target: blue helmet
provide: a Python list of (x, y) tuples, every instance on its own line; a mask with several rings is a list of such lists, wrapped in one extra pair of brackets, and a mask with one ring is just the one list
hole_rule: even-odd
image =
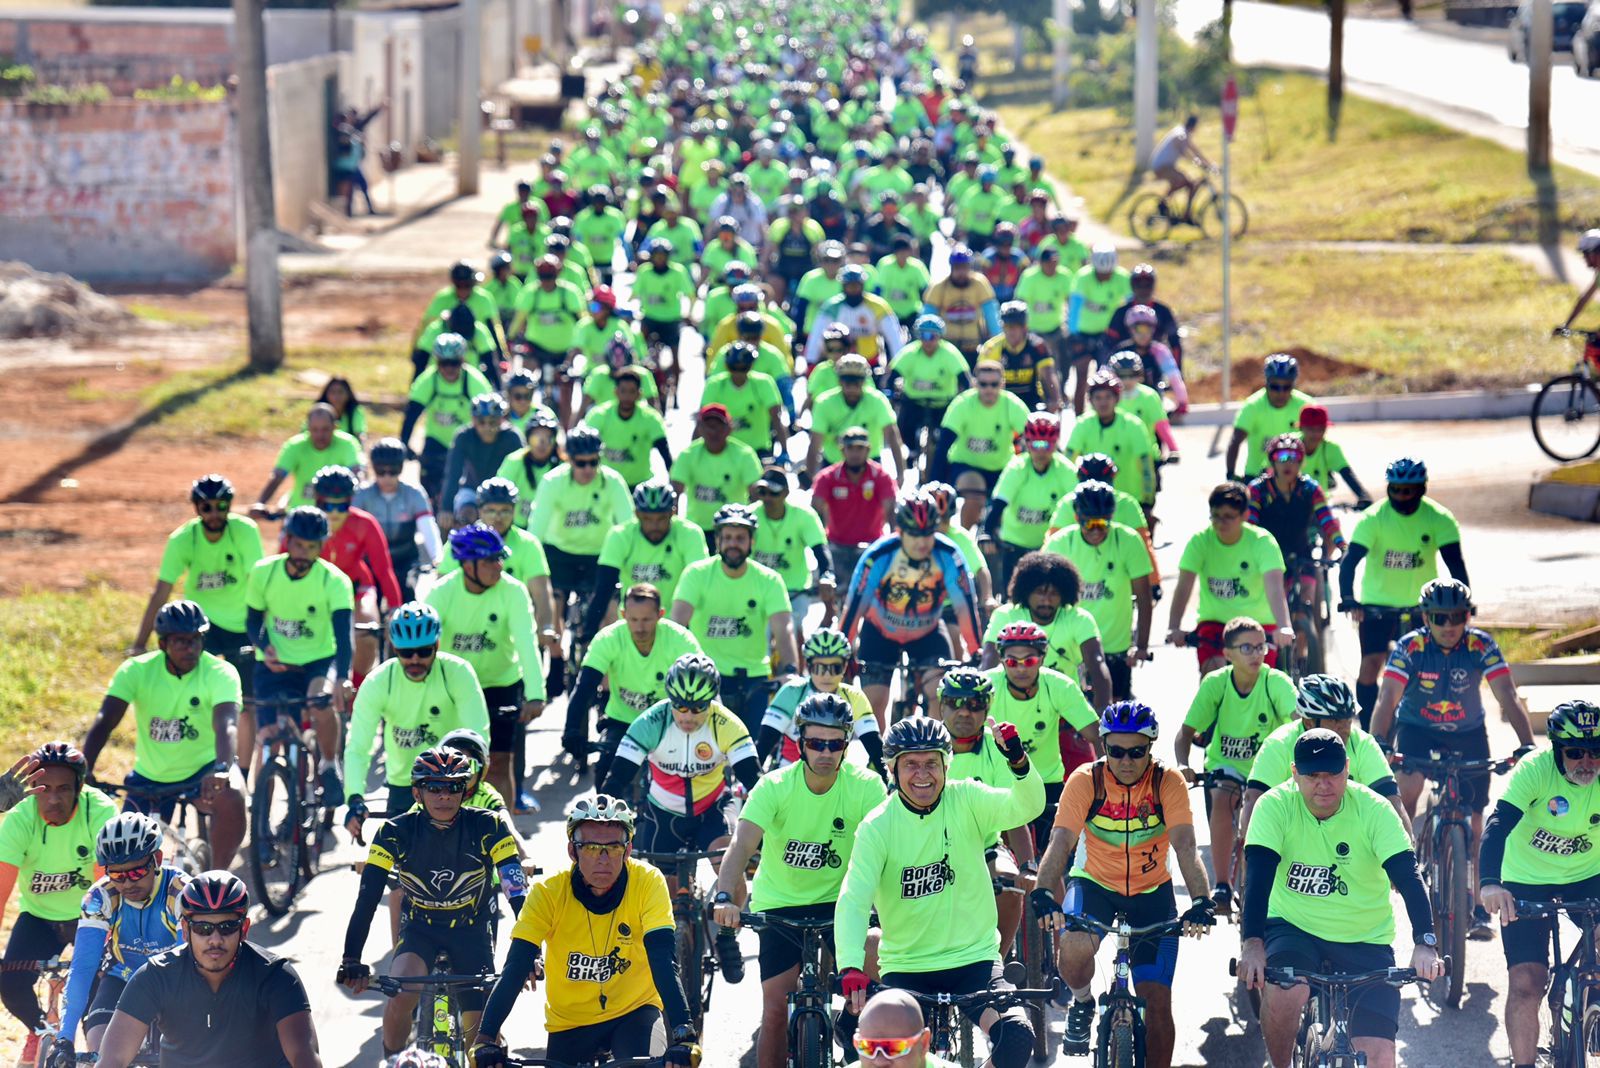
[(964, 245), (956, 245), (951, 248), (949, 255), (949, 264), (952, 266), (960, 264), (970, 264), (972, 261), (972, 255), (970, 250)]
[(390, 616), (389, 633), (391, 643), (395, 649), (411, 649), (431, 646), (438, 643), (441, 633), (441, 617), (435, 608), (426, 602), (412, 601), (401, 606)]
[(1109, 734), (1139, 734), (1153, 740), (1159, 736), (1159, 727), (1154, 713), (1149, 706), (1137, 701), (1128, 700), (1115, 702), (1107, 706), (1101, 716), (1099, 730), (1102, 737)]
[(490, 526), (479, 521), (453, 530), (450, 535), (451, 555), (461, 563), (487, 559), (504, 559), (510, 555), (500, 534)]
[(1298, 360), (1292, 355), (1282, 352), (1270, 355), (1264, 363), (1264, 377), (1270, 380), (1297, 379), (1299, 372)]
[(838, 280), (841, 285), (853, 283), (864, 284), (868, 278), (865, 268), (859, 264), (847, 264), (838, 272)]
[(1425, 485), (1428, 479), (1427, 467), (1423, 461), (1410, 457), (1401, 457), (1390, 463), (1386, 470), (1386, 480), (1391, 485)]

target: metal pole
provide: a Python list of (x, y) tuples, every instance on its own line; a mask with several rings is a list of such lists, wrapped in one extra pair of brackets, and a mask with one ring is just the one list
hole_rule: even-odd
[(1070, 71), (1070, 50), (1071, 20), (1070, 0), (1053, 0), (1053, 17), (1054, 25), (1053, 50), (1052, 103), (1058, 109), (1066, 106), (1069, 96), (1068, 80)]
[(1528, 51), (1529, 77), (1529, 109), (1527, 143), (1528, 168), (1531, 172), (1548, 171), (1551, 166), (1551, 146), (1550, 113), (1553, 34), (1553, 14), (1551, 0), (1533, 0)]
[(479, 105), (479, 92), (481, 53), (481, 13), (480, 0), (462, 0), (460, 7), (460, 30), (461, 34), (458, 136), (458, 196), (475, 195), (479, 190), (482, 117)]
[(1155, 0), (1136, 0), (1137, 35), (1136, 40), (1136, 74), (1134, 90), (1134, 105), (1136, 136), (1136, 163), (1141, 169), (1147, 166), (1153, 152), (1157, 102), (1158, 20)]
[(276, 225), (267, 91), (265, 41), (262, 20), (262, 0), (233, 0), (235, 65), (238, 79), (237, 108), (238, 163), (244, 221), (248, 348), (251, 369), (270, 372), (281, 366), (284, 358), (280, 285), (278, 267), (279, 238)]
[(1219, 206), (1222, 223), (1222, 340), (1221, 403), (1225, 411), (1231, 401), (1231, 223), (1227, 214), (1231, 201), (1231, 136), (1225, 136), (1222, 143), (1222, 178), (1223, 194)]

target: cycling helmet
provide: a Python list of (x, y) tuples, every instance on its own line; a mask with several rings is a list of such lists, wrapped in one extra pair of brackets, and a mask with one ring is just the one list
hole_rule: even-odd
[(230, 872), (223, 870), (211, 870), (193, 877), (186, 882), (179, 898), (180, 912), (187, 917), (196, 914), (231, 913), (242, 917), (248, 912), (249, 894), (244, 882)]
[(601, 451), (602, 442), (599, 432), (586, 424), (580, 423), (567, 433), (566, 450), (568, 457), (589, 456), (598, 456)]
[(45, 743), (33, 752), (32, 758), (40, 767), (55, 766), (67, 767), (74, 772), (80, 787), (89, 772), (87, 762), (81, 751), (68, 742), (58, 740)]
[(1022, 436), (1025, 442), (1044, 441), (1053, 447), (1059, 439), (1061, 428), (1059, 418), (1050, 412), (1036, 412), (1029, 416), (1024, 425)]
[(897, 756), (911, 752), (942, 752), (948, 764), (953, 751), (953, 745), (950, 733), (941, 721), (924, 715), (914, 715), (894, 723), (885, 734), (882, 753), (884, 761), (892, 766)]
[(451, 730), (439, 740), (439, 747), (454, 750), (478, 764), (480, 769), (488, 765), (488, 746), (483, 736), (473, 729), (464, 727)]
[(391, 645), (397, 649), (407, 649), (424, 648), (439, 643), (442, 627), (441, 618), (437, 610), (426, 602), (418, 600), (404, 603), (391, 614), (388, 627)]
[(161, 848), (163, 835), (158, 823), (151, 816), (131, 811), (118, 814), (102, 827), (96, 839), (96, 859), (101, 866), (127, 864), (150, 857)]
[(896, 525), (901, 532), (915, 536), (923, 536), (935, 534), (941, 520), (941, 510), (939, 504), (928, 495), (919, 490), (900, 498), (896, 507), (895, 516)]
[(346, 499), (353, 496), (355, 489), (355, 478), (348, 468), (337, 465), (329, 465), (318, 470), (313, 478), (311, 486), (313, 495), (318, 499), (335, 500)]
[(477, 325), (473, 312), (467, 305), (459, 304), (441, 316), (447, 323), (448, 331), (456, 333), (465, 338), (476, 333)]
[(325, 514), (319, 509), (309, 506), (301, 506), (291, 510), (285, 520), (282, 529), (285, 536), (312, 542), (321, 542), (326, 540), (329, 535), (329, 523)]
[(1080, 482), (1096, 481), (1110, 485), (1114, 483), (1118, 470), (1116, 463), (1110, 456), (1102, 453), (1089, 453), (1079, 457), (1077, 471)]
[(1390, 463), (1386, 469), (1386, 481), (1391, 485), (1425, 485), (1428, 480), (1427, 468), (1423, 461), (1409, 457), (1401, 457)]
[(1150, 263), (1139, 263), (1130, 270), (1130, 282), (1133, 287), (1144, 285), (1154, 286), (1156, 282), (1156, 270)]
[(590, 297), (590, 301), (608, 309), (615, 309), (617, 302), (617, 296), (611, 287), (602, 285), (595, 288)]
[(1144, 366), (1143, 361), (1136, 352), (1124, 350), (1113, 354), (1109, 357), (1106, 367), (1120, 378), (1142, 378), (1144, 374)]
[(864, 267), (858, 264), (848, 264), (839, 271), (838, 280), (841, 285), (855, 283), (864, 285), (867, 279), (867, 275)]
[(1115, 270), (1117, 263), (1117, 251), (1113, 245), (1101, 242), (1093, 246), (1091, 253), (1090, 260), (1093, 271), (1098, 274), (1108, 274)]
[(845, 256), (845, 248), (842, 242), (830, 239), (822, 242), (817, 246), (817, 257), (819, 261), (828, 261), (843, 260)]
[(943, 336), (947, 327), (940, 316), (929, 313), (918, 315), (914, 322), (914, 330), (920, 335), (924, 333), (932, 333)]
[(843, 659), (849, 659), (853, 651), (849, 639), (839, 630), (832, 628), (823, 628), (808, 637), (803, 646), (803, 653), (807, 659), (837, 657)]
[[(552, 254), (545, 254), (536, 261), (534, 273), (538, 279), (557, 279), (561, 270), (561, 263), (558, 257)], [(547, 249), (550, 244), (547, 240)]]
[(1578, 243), (1578, 249), (1581, 253), (1585, 253), (1600, 250), (1600, 229), (1589, 229), (1581, 236)]
[(445, 332), (436, 337), (433, 347), (433, 356), (440, 362), (460, 362), (464, 360), (467, 347), (466, 339), (457, 333)]
[(762, 293), (759, 287), (751, 284), (743, 284), (733, 288), (730, 295), (736, 305), (749, 304), (760, 304)]
[(234, 495), (234, 487), (228, 479), (220, 474), (212, 473), (195, 480), (191, 487), (191, 502), (196, 503), (207, 500), (231, 500)]
[(431, 782), (463, 782), (472, 776), (473, 770), (464, 755), (454, 749), (436, 746), (419, 753), (414, 759), (411, 770), (411, 781), (414, 786)]
[(802, 700), (794, 712), (794, 721), (797, 728), (802, 730), (807, 725), (838, 729), (849, 735), (853, 731), (854, 716), (849, 701), (840, 695), (831, 693), (815, 693)]
[(559, 418), (547, 407), (540, 405), (531, 410), (525, 422), (525, 429), (530, 434), (536, 430), (548, 430), (557, 435), (560, 429)]
[(488, 263), (491, 272), (497, 273), (502, 270), (510, 269), (513, 265), (513, 259), (510, 254), (504, 251), (497, 251), (489, 258)]
[[(739, 335), (759, 337), (764, 331), (765, 323), (760, 313), (753, 311), (737, 313), (735, 320), (736, 331)], [(758, 297), (751, 300), (759, 300)]]
[[(559, 257), (568, 251), (572, 243), (570, 237), (560, 232), (553, 232), (546, 240), (546, 251), (559, 261)], [(552, 223), (553, 231), (561, 220), (559, 219)]]
[(970, 667), (957, 667), (945, 673), (939, 683), (938, 696), (941, 700), (946, 699), (979, 698), (986, 700), (992, 700), (995, 690), (994, 682), (986, 673)]
[(451, 554), (460, 563), (489, 559), (505, 560), (510, 554), (501, 535), (492, 527), (481, 522), (475, 522), (452, 530), (449, 537)]
[(533, 389), (537, 383), (537, 379), (531, 371), (525, 368), (520, 368), (509, 373), (505, 379), (505, 386), (507, 391), (517, 388)]
[(172, 635), (202, 635), (209, 631), (210, 624), (205, 612), (197, 603), (187, 600), (180, 600), (165, 604), (158, 610), (154, 623), (154, 629), (159, 638)]
[(1137, 701), (1128, 700), (1115, 702), (1109, 705), (1101, 715), (1099, 729), (1102, 737), (1109, 734), (1139, 734), (1153, 740), (1159, 736), (1159, 728), (1155, 715), (1149, 706)]
[(1009, 222), (1001, 222), (995, 226), (992, 237), (996, 245), (1011, 243), (1015, 241), (1017, 236), (1015, 225)]
[(1021, 301), (1013, 300), (1000, 305), (1000, 319), (1003, 324), (1025, 324), (1027, 320), (1027, 304)]
[(1452, 578), (1436, 578), (1425, 584), (1420, 591), (1419, 608), (1426, 612), (1444, 612), (1473, 609), (1471, 590), (1466, 584)]
[(996, 646), (1001, 649), (1013, 645), (1029, 646), (1042, 651), (1048, 647), (1049, 639), (1044, 629), (1029, 620), (1004, 625), (996, 637)]
[(1130, 308), (1125, 317), (1126, 323), (1130, 329), (1134, 326), (1142, 324), (1154, 327), (1158, 324), (1158, 318), (1153, 308), (1143, 304), (1137, 304)]
[(1297, 379), (1299, 372), (1298, 360), (1293, 356), (1282, 352), (1269, 355), (1264, 364), (1264, 375), (1267, 380)]
[(1112, 486), (1102, 481), (1089, 480), (1081, 481), (1072, 495), (1072, 505), (1075, 516), (1080, 520), (1095, 519), (1103, 519), (1110, 520), (1114, 515), (1117, 503), (1116, 492)]
[(1270, 458), (1283, 451), (1291, 451), (1297, 454), (1302, 461), (1305, 457), (1305, 446), (1302, 438), (1295, 434), (1287, 433), (1273, 436), (1266, 444), (1266, 455)]
[(849, 326), (842, 322), (835, 321), (823, 329), (823, 337), (825, 345), (829, 343), (837, 343), (844, 348), (848, 348), (853, 335)]
[(972, 261), (972, 255), (969, 249), (963, 245), (953, 245), (949, 254), (949, 263), (951, 267), (961, 264), (970, 264)]
[(475, 268), (469, 263), (463, 260), (455, 263), (450, 269), (449, 275), (451, 284), (457, 286), (475, 284), (482, 279)]
[(631, 840), (635, 827), (635, 812), (625, 801), (600, 792), (591, 797), (581, 797), (575, 800), (566, 817), (566, 827), (569, 840), (573, 837), (579, 824), (588, 822), (621, 824)]
[(1600, 706), (1587, 700), (1577, 699), (1560, 703), (1551, 712), (1547, 720), (1546, 733), (1553, 743), (1573, 743), (1600, 748)]
[(669, 482), (658, 480), (641, 483), (634, 489), (632, 497), (635, 510), (649, 514), (672, 513), (675, 509), (677, 498), (675, 490)]
[(1314, 719), (1347, 720), (1355, 717), (1359, 710), (1355, 696), (1349, 684), (1342, 679), (1329, 674), (1310, 674), (1300, 680), (1295, 709), (1303, 718)]
[(516, 485), (508, 479), (500, 477), (493, 477), (480, 482), (475, 491), (477, 505), (481, 507), (487, 504), (515, 504), (518, 498), (518, 491)]
[(703, 710), (717, 697), (720, 687), (720, 674), (713, 661), (703, 654), (691, 653), (678, 658), (668, 671), (664, 683), (665, 697), (676, 706)]
[(753, 509), (746, 505), (731, 503), (724, 505), (717, 510), (713, 518), (713, 529), (717, 530), (729, 526), (746, 528), (754, 531), (758, 525), (758, 519)]
[(724, 272), (725, 283), (732, 287), (737, 283), (745, 282), (751, 277), (751, 270), (749, 265), (739, 260), (732, 260), (726, 266)]
[(386, 1064), (386, 1068), (449, 1068), (448, 1063), (442, 1055), (433, 1051), (414, 1046), (409, 1046), (393, 1056)]
[(503, 396), (497, 392), (490, 391), (473, 396), (471, 404), (472, 416), (475, 418), (486, 417), (503, 418), (509, 410), (509, 406)]
[(1088, 392), (1092, 394), (1095, 390), (1106, 389), (1120, 396), (1123, 390), (1122, 381), (1113, 371), (1106, 367), (1100, 367), (1091, 374), (1088, 383)]
[(673, 244), (669, 239), (657, 237), (649, 240), (647, 243), (649, 255), (654, 256), (658, 254), (670, 256), (674, 253), (675, 249)]
[(404, 464), (406, 457), (406, 450), (404, 444), (397, 438), (384, 438), (377, 442), (370, 451), (369, 458), (373, 467), (397, 467)]
[(753, 366), (756, 356), (756, 351), (751, 345), (741, 342), (735, 342), (726, 346), (723, 357), (724, 364), (731, 371), (747, 371)]

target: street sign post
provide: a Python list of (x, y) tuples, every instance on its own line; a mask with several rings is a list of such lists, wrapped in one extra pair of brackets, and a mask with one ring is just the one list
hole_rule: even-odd
[(1238, 92), (1236, 80), (1230, 73), (1223, 89), (1221, 103), (1221, 113), (1224, 135), (1222, 146), (1222, 195), (1218, 203), (1222, 232), (1222, 343), (1221, 404), (1225, 410), (1231, 402), (1231, 222), (1228, 215), (1231, 198), (1231, 143), (1234, 138), (1238, 114)]

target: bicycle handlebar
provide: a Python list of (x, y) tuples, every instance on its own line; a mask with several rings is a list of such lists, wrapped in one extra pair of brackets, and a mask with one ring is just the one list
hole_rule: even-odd
[(488, 987), (499, 978), (497, 973), (458, 974), (450, 973), (435, 973), (415, 976), (377, 975), (371, 976), (371, 984), (389, 997), (397, 996), (410, 988), (443, 987)]
[(1391, 767), (1396, 770), (1410, 771), (1432, 777), (1445, 775), (1452, 771), (1461, 772), (1487, 770), (1496, 775), (1505, 774), (1518, 762), (1511, 758), (1462, 760), (1446, 755), (1440, 759), (1409, 757), (1397, 753), (1391, 761)]
[(85, 783), (106, 793), (119, 794), (143, 800), (153, 800), (182, 799), (186, 795), (199, 796), (201, 788), (198, 783), (185, 782), (175, 783), (153, 783), (135, 784), (124, 782), (110, 782), (98, 780), (89, 775)]
[(719, 859), (727, 852), (726, 847), (718, 850), (662, 852), (634, 851), (633, 856), (658, 866), (662, 864), (676, 864), (682, 862), (697, 862), (702, 859), (709, 860)]
[(1090, 916), (1079, 914), (1064, 914), (1065, 926), (1069, 929), (1073, 929), (1105, 936), (1111, 935), (1120, 936), (1125, 935), (1131, 938), (1158, 934), (1181, 933), (1185, 925), (1181, 917), (1144, 926), (1137, 927), (1121, 923), (1106, 924)]
[(70, 969), (71, 959), (64, 959), (58, 956), (49, 959), (41, 960), (13, 960), (0, 963), (0, 973), (7, 972), (31, 972), (35, 971), (49, 973), (64, 972)]
[(510, 1068), (660, 1068), (666, 1061), (664, 1057), (639, 1057), (592, 1062), (582, 1065), (573, 1065), (567, 1062), (544, 1058), (515, 1059), (509, 1058), (502, 1062)]
[[(1393, 967), (1353, 973), (1321, 973), (1289, 967), (1268, 966), (1264, 970), (1264, 980), (1281, 985), (1335, 986), (1356, 987), (1384, 983), (1397, 987), (1409, 984), (1426, 982), (1411, 968)], [(1239, 961), (1235, 958), (1229, 961), (1229, 976), (1237, 976)], [(1444, 956), (1445, 974), (1449, 974), (1452, 959)]]
[(1023, 1001), (1054, 999), (1058, 992), (1055, 988), (1042, 988), (1034, 989), (1019, 988), (1008, 990), (985, 990), (963, 995), (943, 993), (937, 994), (927, 994), (913, 990), (905, 990), (922, 1005), (929, 1007), (948, 1006), (960, 1010), (972, 1008), (991, 1008), (998, 1012)]
[(742, 925), (757, 930), (765, 927), (788, 928), (796, 931), (819, 930), (831, 929), (834, 924), (832, 919), (812, 919), (772, 916), (759, 912), (740, 912), (740, 921)]
[(1576, 922), (1576, 916), (1588, 917), (1591, 923), (1600, 925), (1600, 899), (1592, 899), (1557, 900), (1528, 900), (1516, 899), (1515, 905), (1519, 918), (1530, 916), (1550, 916), (1561, 913), (1566, 913)]

